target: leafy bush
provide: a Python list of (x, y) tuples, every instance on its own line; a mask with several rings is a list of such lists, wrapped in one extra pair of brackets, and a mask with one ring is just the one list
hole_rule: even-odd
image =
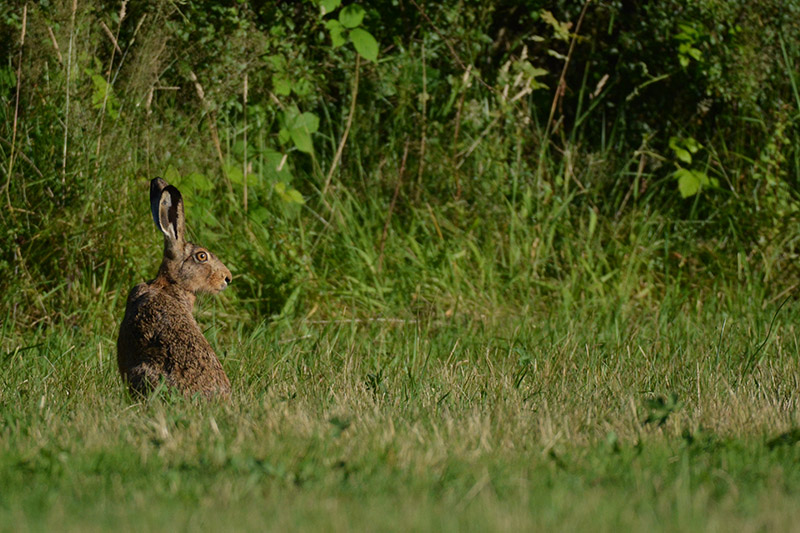
[[(530, 300), (567, 302), (614, 293), (622, 303), (659, 298), (672, 283), (703, 287), (703, 280), (771, 282), (794, 261), (798, 163), (796, 56), (799, 49), (798, 2), (602, 2), (340, 2), (332, 0), (254, 4), (190, 0), (179, 2), (80, 3), (48, 2), (26, 5), (24, 46), (20, 47), (24, 2), (6, 3), (0, 10), (0, 82), (4, 210), (0, 262), (3, 297), (13, 321), (32, 323), (71, 320), (119, 305), (129, 285), (154, 273), (156, 240), (146, 212), (146, 179), (165, 173), (186, 192), (190, 230), (203, 242), (221, 245), (237, 279), (238, 312), (258, 318), (324, 313), (478, 312), (485, 304), (523, 306)], [(783, 274), (778, 285), (794, 283)]]

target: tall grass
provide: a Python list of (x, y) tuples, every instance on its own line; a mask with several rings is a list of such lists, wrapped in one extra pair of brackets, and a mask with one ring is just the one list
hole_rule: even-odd
[[(712, 140), (706, 149), (720, 182), (731, 188), (684, 200), (677, 195), (669, 157), (652, 149), (646, 136), (639, 146), (627, 144), (624, 112), (609, 116), (609, 92), (595, 82), (591, 64), (568, 63), (563, 72), (580, 74), (569, 95), (554, 99), (526, 69), (537, 59), (511, 53), (491, 81), (470, 69), (449, 78), (442, 73), (455, 61), (446, 44), (412, 40), (405, 51), (359, 67), (352, 50), (330, 51), (324, 41), (294, 52), (252, 30), (210, 41), (224, 46), (216, 60), (176, 85), (178, 56), (167, 45), (199, 23), (167, 6), (101, 11), (69, 4), (28, 9), (25, 46), (5, 66), (4, 126), (14, 148), (7, 152), (7, 208), (3, 217), (3, 301), (17, 327), (81, 322), (88, 309), (106, 308), (101, 327), (112, 330), (127, 286), (153, 275), (158, 242), (147, 217), (146, 182), (161, 173), (185, 191), (191, 235), (218, 250), (238, 278), (236, 292), (224, 297), (226, 312), (257, 321), (272, 317), (392, 316), (405, 319), (419, 315), (538, 312), (610, 300), (630, 310), (654, 309), (675, 284), (703, 299), (738, 283), (774, 299), (794, 286), (793, 192), (787, 179), (756, 199), (763, 208), (751, 216), (743, 202), (749, 193), (734, 176), (774, 180), (790, 128), (774, 132), (773, 152), (756, 165), (743, 156), (741, 164), (727, 164), (746, 151), (744, 139)], [(335, 63), (338, 95), (276, 95), (262, 89), (278, 63), (268, 63), (258, 71), (229, 63), (232, 43), (242, 46), (247, 61), (259, 46), (300, 63), (315, 54)], [(294, 106), (322, 117), (321, 130), (313, 136), (314, 154), (302, 153), (276, 135)], [(544, 99), (549, 110), (575, 104), (546, 122), (539, 112)], [(251, 73), (249, 98), (240, 93)], [(25, 120), (14, 122), (17, 107)], [(786, 229), (772, 229), (779, 219)]]

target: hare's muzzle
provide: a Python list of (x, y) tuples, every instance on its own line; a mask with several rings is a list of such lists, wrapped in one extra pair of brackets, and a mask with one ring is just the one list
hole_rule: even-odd
[(218, 290), (223, 290), (231, 284), (232, 280), (232, 275), (230, 271), (226, 267), (222, 266), (220, 273), (222, 287)]

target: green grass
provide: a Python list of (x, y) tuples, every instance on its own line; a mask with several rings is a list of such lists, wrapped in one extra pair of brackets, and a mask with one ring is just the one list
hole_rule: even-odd
[(231, 404), (192, 403), (167, 394), (140, 405), (125, 396), (115, 366), (114, 338), (65, 330), (36, 332), (27, 348), (4, 342), (0, 446), (0, 530), (140, 530), (249, 529), (398, 530), (625, 529), (682, 531), (789, 529), (800, 517), (796, 503), (799, 490), (797, 313), (783, 309), (762, 352), (750, 357), (764, 336), (775, 309), (747, 310), (716, 322), (691, 312), (664, 317), (636, 314), (626, 318), (598, 311), (595, 321), (616, 320), (616, 327), (598, 326), (583, 316), (506, 317), (483, 321), (456, 318), (418, 322), (284, 322), (239, 333), (218, 325), (209, 331), (235, 386)]

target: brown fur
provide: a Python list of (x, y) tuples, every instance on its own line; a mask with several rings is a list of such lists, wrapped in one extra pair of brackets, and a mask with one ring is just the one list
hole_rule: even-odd
[(137, 285), (129, 292), (124, 319), (121, 324), (117, 343), (119, 371), (133, 394), (145, 394), (155, 388), (162, 380), (188, 397), (198, 393), (208, 397), (219, 395), (226, 398), (230, 396), (231, 386), (218, 358), (192, 315), (192, 310), (198, 291), (216, 293), (226, 288), (231, 280), (231, 273), (219, 259), (206, 249), (184, 240), (185, 222), (182, 199), (179, 191), (160, 178), (151, 180), (150, 194), (153, 219), (165, 237), (164, 257), (155, 280)]

